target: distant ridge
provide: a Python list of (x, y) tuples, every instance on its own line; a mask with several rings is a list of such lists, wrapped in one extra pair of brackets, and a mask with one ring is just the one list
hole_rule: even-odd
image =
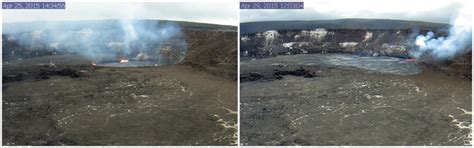
[(339, 19), (335, 20), (327, 20), (295, 21), (273, 21), (251, 22), (240, 23), (240, 33), (245, 34), (259, 32), (263, 32), (269, 30), (286, 30), (309, 29), (321, 28), (334, 29), (407, 29), (411, 28), (428, 29), (438, 29), (449, 26), (449, 24), (436, 23), (417, 21), (394, 20), (388, 19)]
[[(24, 22), (6, 23), (2, 24), (2, 28), (3, 34), (19, 33), (24, 32), (30, 32), (36, 30), (53, 30), (59, 28), (69, 30), (74, 30), (87, 28), (96, 29), (108, 29), (118, 27), (120, 26), (120, 20), (87, 20), (85, 21), (42, 21)], [(135, 20), (143, 23), (153, 24), (157, 24), (174, 23), (179, 24), (182, 28), (187, 29), (192, 29), (199, 30), (197, 29), (210, 30), (217, 30), (234, 31), (238, 31), (236, 26), (223, 25), (202, 23), (182, 21), (162, 20), (155, 20), (144, 19), (140, 20)]]

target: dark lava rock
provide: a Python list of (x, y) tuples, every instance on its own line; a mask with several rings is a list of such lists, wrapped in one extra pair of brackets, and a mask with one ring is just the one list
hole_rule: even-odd
[(18, 73), (20, 74), (16, 74), (4, 75), (3, 76), (2, 82), (5, 83), (11, 82), (22, 81), (24, 78), (25, 80), (25, 74), (23, 73)]
[(312, 72), (310, 72), (310, 71), (303, 68), (301, 68), (291, 71), (284, 71), (276, 70), (275, 74), (274, 72), (274, 76), (276, 79), (280, 79), (282, 78), (281, 76), (289, 75), (296, 76), (302, 76), (306, 78), (311, 78), (316, 77), (316, 74)]
[(41, 69), (39, 73), (34, 77), (37, 79), (48, 79), (53, 75), (64, 76), (68, 76), (72, 78), (77, 78), (82, 76), (80, 72), (78, 70), (67, 68), (63, 68), (65, 69), (57, 70), (45, 69)]
[(245, 82), (256, 81), (264, 77), (263, 75), (255, 73), (247, 73), (245, 74), (241, 74), (240, 79), (241, 82)]
[(76, 78), (80, 77), (80, 73), (76, 70), (71, 69), (67, 68), (63, 69), (59, 71), (55, 72), (59, 75), (62, 76), (70, 76), (72, 78)]
[[(320, 77), (316, 73), (311, 70), (306, 69), (302, 67), (295, 69), (297, 68), (292, 68), (286, 69), (282, 67), (284, 66), (279, 65), (277, 69), (271, 68), (263, 68), (258, 70), (254, 69), (253, 71), (242, 71), (240, 75), (240, 82), (246, 82), (263, 81), (267, 81), (280, 80), (284, 78), (283, 76), (287, 76), (288, 75), (300, 77), (309, 78)], [(264, 72), (264, 69), (268, 69), (266, 70), (271, 71), (273, 70), (273, 72)]]

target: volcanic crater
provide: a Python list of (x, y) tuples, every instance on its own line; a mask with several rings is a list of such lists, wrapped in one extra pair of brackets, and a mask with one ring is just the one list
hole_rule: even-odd
[(441, 36), (447, 35), (446, 29), (448, 25), (432, 23), (403, 21), (398, 20), (344, 19), (343, 20), (251, 22), (241, 24), (240, 53), (241, 58), (240, 77), (240, 112), (241, 145), (471, 145), (472, 110), (471, 76), (471, 51), (448, 61), (433, 60), (427, 55), (417, 59), (410, 57), (409, 51), (416, 48), (414, 42), (416, 35), (432, 31)]
[[(152, 20), (138, 20), (127, 25), (117, 19), (98, 21), (64, 22), (36, 22), (5, 24), (3, 26), (3, 96), (3, 145), (235, 145), (237, 141), (237, 30), (235, 26), (228, 26), (187, 22)], [(57, 26), (63, 26), (60, 31)]]

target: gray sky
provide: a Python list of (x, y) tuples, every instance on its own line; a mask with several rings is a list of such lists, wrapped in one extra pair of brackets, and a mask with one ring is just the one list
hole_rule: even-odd
[(210, 3), (198, 2), (176, 2), (178, 3), (167, 2), (129, 3), (125, 2), (113, 3), (103, 3), (89, 2), (85, 3), (75, 2), (66, 2), (66, 10), (60, 10), (3, 10), (2, 17), (2, 23), (32, 21), (57, 20), (86, 20), (109, 19), (131, 18), (138, 19), (161, 19), (187, 21), (208, 23), (230, 25), (238, 25), (239, 21), (238, 20), (238, 3), (226, 2), (214, 2)]
[(296, 9), (292, 10), (244, 10), (240, 11), (240, 22), (262, 21), (281, 20), (315, 20), (330, 19), (353, 18), (375, 18), (390, 19), (411, 20), (444, 23), (449, 23), (451, 17), (455, 16), (460, 9), (464, 6), (470, 5), (468, 0), (394, 0), (390, 1), (386, 0), (304, 0), (305, 9), (301, 10)]

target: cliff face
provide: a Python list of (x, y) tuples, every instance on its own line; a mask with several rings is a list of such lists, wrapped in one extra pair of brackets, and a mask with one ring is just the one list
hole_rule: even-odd
[(375, 29), (331, 29), (317, 28), (319, 29), (305, 30), (273, 30), (241, 35), (241, 56), (246, 57), (262, 57), (274, 55), (310, 53), (352, 53), (377, 56), (378, 55), (408, 58), (408, 50), (414, 47), (413, 41), (415, 37), (412, 33), (412, 29), (395, 29), (391, 30)]
[[(166, 40), (160, 39), (163, 35), (159, 34), (154, 38), (140, 39), (128, 44), (123, 39), (127, 34), (117, 25), (115, 21), (95, 21), (83, 23), (75, 22), (52, 22), (55, 24), (76, 24), (71, 28), (63, 27), (64, 30), (52, 30), (46, 27), (40, 28), (36, 27), (37, 31), (32, 28), (15, 27), (14, 25), (25, 26), (25, 24), (10, 24), (3, 28), (7, 34), (2, 34), (3, 40), (2, 48), (3, 52), (2, 56), (4, 63), (9, 63), (26, 59), (48, 56), (70, 54), (80, 56), (88, 55), (84, 58), (92, 58), (100, 53), (101, 57), (93, 60), (97, 62), (117, 61), (117, 58), (125, 55), (132, 60), (154, 60), (160, 62), (167, 57), (177, 57), (174, 61), (178, 61), (167, 64), (186, 64), (220, 77), (236, 80), (237, 76), (237, 28), (234, 26), (230, 26), (184, 22), (149, 20), (138, 21), (144, 23), (148, 30), (154, 31), (153, 26), (157, 26), (165, 24), (176, 24), (175, 27), (180, 29), (180, 33)], [(81, 38), (89, 33), (87, 29), (97, 29), (92, 32), (98, 39)], [(61, 41), (52, 41), (58, 36), (64, 36)], [(100, 24), (98, 27), (93, 24)], [(84, 40), (91, 41), (86, 43)], [(9, 28), (13, 30), (5, 30)], [(109, 26), (109, 28), (102, 26)]]
[(188, 44), (188, 52), (185, 57), (182, 63), (184, 64), (191, 65), (200, 69), (221, 77), (233, 79), (237, 80), (237, 32), (221, 31), (190, 30), (186, 30), (185, 32)]
[[(243, 59), (248, 58), (261, 58), (279, 55), (307, 54), (318, 53), (345, 53), (369, 56), (386, 56), (404, 58), (410, 58), (409, 53), (410, 50), (416, 48), (414, 41), (417, 34), (424, 34), (431, 30), (395, 29), (333, 29), (317, 28), (315, 29), (277, 30), (269, 30), (262, 32), (258, 32), (245, 34), (241, 34), (240, 45), (241, 50), (240, 54)], [(465, 79), (471, 80), (471, 52), (464, 55), (448, 61), (434, 61), (428, 58), (419, 59), (418, 63), (429, 65), (436, 69), (441, 70)], [(439, 36), (447, 36), (446, 30), (438, 29), (435, 33)]]

